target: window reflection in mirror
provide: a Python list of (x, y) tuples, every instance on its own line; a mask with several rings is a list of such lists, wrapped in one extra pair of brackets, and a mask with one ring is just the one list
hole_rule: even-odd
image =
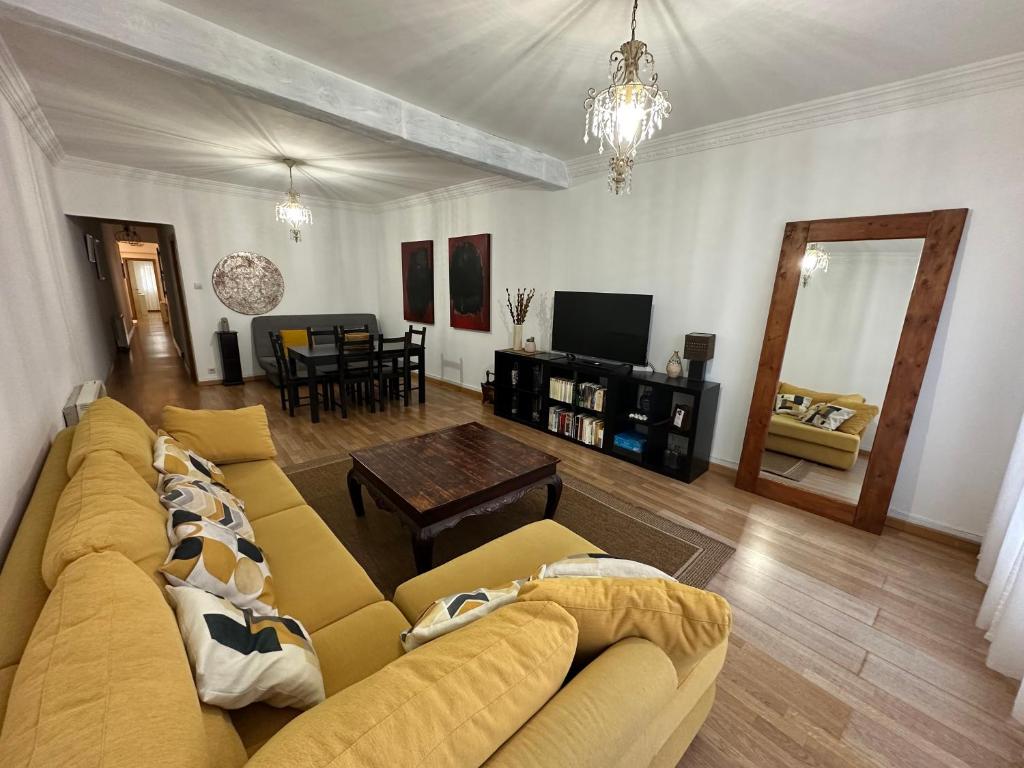
[(761, 477), (848, 502), (857, 503), (923, 247), (924, 239), (808, 243), (801, 267), (801, 276), (761, 468)]

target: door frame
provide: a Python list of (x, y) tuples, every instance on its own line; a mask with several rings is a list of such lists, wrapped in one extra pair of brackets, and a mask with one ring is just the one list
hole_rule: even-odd
[[(157, 287), (157, 300), (159, 304), (164, 297), (161, 296), (162, 290), (159, 284), (159, 276), (157, 272), (159, 268), (159, 264), (157, 260), (138, 256), (121, 256), (122, 263), (125, 263), (125, 273), (128, 285), (131, 300), (129, 303), (136, 321), (138, 320), (137, 311), (134, 301), (134, 296), (136, 291), (129, 262), (137, 261), (147, 263), (152, 267)], [(158, 310), (146, 310), (149, 311), (160, 311)]]

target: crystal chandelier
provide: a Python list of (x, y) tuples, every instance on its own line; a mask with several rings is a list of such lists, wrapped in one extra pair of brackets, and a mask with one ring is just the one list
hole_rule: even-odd
[(801, 285), (806, 288), (813, 274), (819, 271), (827, 273), (830, 258), (830, 254), (826, 251), (820, 248), (817, 243), (809, 244), (801, 262)]
[(300, 225), (312, 223), (312, 211), (300, 202), (300, 195), (295, 191), (293, 183), (293, 168), (297, 162), (286, 157), (283, 161), (289, 168), (289, 190), (285, 200), (276, 205), (276, 219), (289, 225), (292, 239), (297, 243), (301, 241), (301, 234)]
[(143, 244), (140, 236), (134, 226), (124, 223), (123, 228), (115, 233), (114, 237), (116, 242), (122, 242), (131, 247), (141, 247)]
[(586, 118), (584, 142), (588, 142), (591, 134), (599, 140), (599, 153), (603, 154), (606, 142), (615, 152), (609, 162), (609, 189), (617, 195), (630, 192), (630, 178), (638, 145), (662, 127), (663, 119), (671, 113), (672, 107), (665, 93), (658, 88), (658, 76), (654, 69), (654, 57), (647, 49), (646, 43), (636, 39), (636, 19), (638, 0), (634, 0), (631, 27), (631, 38), (609, 56), (609, 77), (611, 85), (599, 93), (591, 87), (585, 100)]

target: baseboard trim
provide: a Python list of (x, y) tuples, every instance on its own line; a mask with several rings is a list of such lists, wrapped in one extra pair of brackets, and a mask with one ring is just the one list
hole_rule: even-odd
[(975, 554), (980, 553), (981, 539), (974, 534), (938, 524), (932, 521), (922, 522), (917, 522), (911, 519), (909, 515), (891, 509), (885, 521), (886, 527), (922, 538), (951, 546), (959, 550)]
[(475, 386), (453, 381), (440, 377), (428, 374), (426, 376), (427, 381), (446, 388), (462, 392), (480, 394), (481, 390), (479, 386)]
[[(235, 385), (224, 385), (220, 379), (214, 379), (210, 380), (201, 380), (196, 383), (201, 387), (216, 386), (237, 386)], [(266, 378), (265, 374), (258, 374), (260, 375), (243, 376), (243, 383), (246, 383), (263, 380)]]

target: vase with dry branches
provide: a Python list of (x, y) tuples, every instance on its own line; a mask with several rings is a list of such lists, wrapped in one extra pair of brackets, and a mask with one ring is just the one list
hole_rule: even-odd
[(510, 290), (506, 288), (507, 304), (513, 324), (513, 349), (517, 351), (523, 350), (523, 327), (530, 305), (535, 294), (535, 289), (516, 289), (516, 297), (513, 301)]

